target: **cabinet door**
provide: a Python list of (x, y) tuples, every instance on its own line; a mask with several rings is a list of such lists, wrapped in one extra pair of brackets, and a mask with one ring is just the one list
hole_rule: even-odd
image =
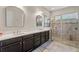
[(45, 41), (48, 41), (49, 39), (49, 31), (46, 31), (46, 36)]
[(40, 36), (41, 37), (40, 33), (36, 33), (35, 35), (34, 33), (34, 42), (33, 40), (34, 48), (35, 48), (39, 46), (40, 46), (40, 40), (41, 42), (40, 38), (41, 40)]
[(18, 42), (11, 44), (7, 46), (1, 47), (1, 52), (21, 52), (22, 50), (22, 42)]
[(23, 41), (23, 51), (31, 51), (33, 48), (33, 38), (31, 37), (29, 38), (24, 38)]
[(34, 33), (34, 40), (35, 42), (39, 40), (39, 42), (41, 38), (39, 37), (41, 36), (40, 33), (36, 33), (35, 35)]
[(41, 35), (41, 44), (45, 43), (45, 32), (42, 32)]
[(34, 43), (34, 48), (38, 48), (36, 47), (40, 46), (40, 40), (36, 41)]

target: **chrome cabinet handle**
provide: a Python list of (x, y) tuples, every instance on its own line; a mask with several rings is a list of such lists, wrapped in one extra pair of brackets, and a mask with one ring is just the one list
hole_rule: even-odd
[(1, 47), (3, 45), (1, 41), (0, 44)]
[(24, 41), (23, 44), (25, 43)]
[(20, 45), (22, 45), (22, 42), (20, 42)]

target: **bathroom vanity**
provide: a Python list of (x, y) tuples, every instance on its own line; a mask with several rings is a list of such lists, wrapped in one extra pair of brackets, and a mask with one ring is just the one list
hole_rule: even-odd
[(42, 30), (44, 31), (39, 31), (29, 32), (25, 34), (12, 36), (13, 37), (9, 36), (5, 37), (4, 35), (4, 37), (0, 37), (0, 52), (28, 52), (33, 50), (43, 44), (47, 41), (49, 40), (49, 30)]
[[(5, 13), (4, 11), (5, 15), (4, 17), (5, 19), (5, 28), (9, 29), (7, 28), (11, 29), (11, 28), (15, 30), (9, 30), (12, 32), (7, 31), (7, 30), (3, 32), (3, 33), (0, 37), (0, 52), (26, 52), (31, 51), (43, 44), (47, 41), (49, 40), (49, 35), (50, 37), (49, 33), (50, 31), (50, 27), (48, 21), (44, 22), (44, 20), (48, 20), (47, 15), (45, 18), (44, 16), (41, 12), (40, 14), (37, 12), (36, 11), (34, 15), (30, 14), (27, 14), (28, 15), (30, 15), (30, 19), (28, 16), (26, 18), (26, 12), (24, 11), (27, 10), (28, 10), (28, 13), (31, 12), (31, 13), (33, 12), (27, 9), (29, 8), (22, 7), (12, 6), (8, 6), (6, 7), (5, 8)], [(35, 16), (37, 17), (33, 19), (35, 19), (33, 23), (29, 23), (33, 21), (32, 17), (31, 16)], [(7, 32), (10, 34), (3, 34)], [(48, 25), (49, 26), (44, 26), (44, 24)], [(21, 29), (24, 28), (25, 28), (26, 26), (26, 29)], [(26, 20), (29, 22), (24, 21)], [(29, 20), (31, 21), (28, 21)]]

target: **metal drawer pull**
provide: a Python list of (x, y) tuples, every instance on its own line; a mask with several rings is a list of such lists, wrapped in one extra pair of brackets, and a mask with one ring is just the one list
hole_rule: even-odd
[(20, 44), (21, 45), (22, 45), (21, 41)]
[(0, 44), (1, 47), (3, 45), (1, 41)]
[(25, 43), (24, 41), (23, 44)]

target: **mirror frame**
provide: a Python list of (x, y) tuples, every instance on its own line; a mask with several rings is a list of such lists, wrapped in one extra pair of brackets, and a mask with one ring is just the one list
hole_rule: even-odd
[(23, 14), (23, 19), (22, 17), (23, 21), (23, 25), (21, 26), (8, 26), (7, 23), (7, 17), (6, 19), (7, 15), (7, 10), (6, 10), (8, 7), (12, 7), (16, 8), (20, 10), (24, 13), (23, 10), (22, 10), (19, 8), (15, 6), (7, 6), (6, 8), (5, 6), (5, 26), (8, 27), (24, 27), (25, 21), (25, 14)]
[[(43, 19), (41, 15), (38, 15), (36, 16), (36, 25), (37, 27), (42, 27), (43, 26), (43, 24), (41, 24), (41, 26), (40, 25), (38, 25), (38, 21), (40, 21), (40, 20), (38, 20), (38, 16), (40, 16)], [(41, 22), (41, 23), (43, 23)]]
[[(44, 17), (44, 27), (50, 27), (50, 19), (49, 19), (47, 15), (43, 15)], [(46, 26), (46, 21), (49, 21), (49, 22)]]

